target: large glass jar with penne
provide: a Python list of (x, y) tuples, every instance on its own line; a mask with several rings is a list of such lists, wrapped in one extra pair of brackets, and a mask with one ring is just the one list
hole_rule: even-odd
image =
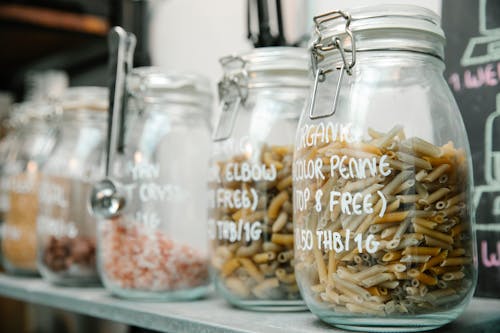
[(221, 59), (225, 74), (219, 85), (222, 110), (215, 134), (215, 150), (212, 163), (209, 231), (212, 247), (212, 266), (218, 291), (233, 305), (252, 310), (275, 310), (290, 311), (305, 308), (295, 281), (293, 244), (292, 165), (294, 137), (301, 109), (306, 97), (309, 85), (307, 52), (303, 49), (288, 47), (271, 47), (258, 49), (240, 56)]
[(298, 127), (293, 165), (295, 256), (295, 273), (302, 294), (310, 310), (323, 320), (335, 326), (362, 331), (416, 331), (432, 329), (452, 321), (461, 313), (471, 298), (476, 280), (474, 236), (472, 232), (471, 202), (472, 174), (470, 153), (465, 129), (457, 106), (442, 75), (445, 37), (439, 25), (439, 17), (428, 9), (412, 6), (385, 6), (356, 9), (351, 12), (335, 11), (314, 18), (316, 29), (310, 48), (315, 79), (314, 86)]

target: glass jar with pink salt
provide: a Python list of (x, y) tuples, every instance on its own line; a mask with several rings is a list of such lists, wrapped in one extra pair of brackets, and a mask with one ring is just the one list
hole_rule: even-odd
[(100, 218), (98, 225), (98, 263), (102, 280), (106, 288), (118, 296), (131, 299), (174, 300), (194, 299), (205, 295), (209, 289), (207, 229), (207, 189), (210, 148), (210, 132), (209, 119), (212, 102), (208, 81), (196, 75), (165, 73), (154, 67), (135, 68), (126, 77), (126, 104), (116, 142), (117, 149), (113, 151), (107, 179), (94, 187), (94, 211)]

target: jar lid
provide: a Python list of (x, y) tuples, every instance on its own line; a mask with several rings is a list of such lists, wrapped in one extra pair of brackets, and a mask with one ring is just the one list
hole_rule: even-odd
[(176, 72), (169, 71), (167, 72), (155, 67), (139, 67), (133, 69), (127, 77), (127, 89), (130, 94), (137, 98), (141, 98), (146, 102), (150, 103), (165, 102), (187, 104), (207, 105), (211, 103), (212, 97), (209, 80), (203, 76), (197, 74)]
[(222, 58), (221, 61), (222, 66), (227, 70), (234, 68), (235, 62), (225, 60), (241, 58), (246, 65), (245, 69), (249, 72), (276, 70), (284, 70), (291, 71), (295, 70), (302, 71), (308, 71), (309, 64), (308, 63), (309, 59), (306, 48), (292, 47), (265, 47), (261, 48), (257, 48), (237, 56), (231, 56)]
[(64, 112), (69, 111), (81, 110), (96, 111), (102, 112), (108, 110), (108, 89), (104, 87), (90, 86), (81, 86), (79, 87), (72, 87), (67, 89), (59, 101), (59, 104), (62, 108)]
[(33, 120), (48, 120), (52, 118), (57, 116), (58, 112), (57, 108), (52, 104), (47, 101), (25, 101), (25, 102), (14, 104), (11, 111), (8, 122), (9, 126), (16, 127), (24, 125), (28, 123)]
[[(240, 85), (246, 84), (257, 87), (273, 85), (298, 86), (309, 86), (310, 83), (308, 79), (309, 71), (309, 56), (306, 48), (292, 47), (265, 47), (254, 49), (248, 52), (224, 57), (219, 60), (223, 68), (226, 78), (241, 76), (246, 76), (243, 80), (239, 80)], [(265, 76), (266, 72), (271, 75)]]
[[(350, 22), (348, 26), (354, 38), (356, 52), (369, 51), (382, 51), (387, 50), (419, 52), (429, 54), (444, 60), (444, 52), (445, 36), (440, 24), (440, 17), (430, 9), (412, 5), (383, 5), (377, 6), (361, 7), (342, 12), (350, 15)], [(338, 37), (345, 51), (352, 53), (352, 44), (346, 28), (347, 19), (336, 12), (315, 17), (316, 30), (313, 35), (312, 43), (325, 41), (334, 37)]]

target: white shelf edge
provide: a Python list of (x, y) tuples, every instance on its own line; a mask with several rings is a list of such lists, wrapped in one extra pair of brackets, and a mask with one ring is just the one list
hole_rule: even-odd
[[(39, 278), (28, 278), (16, 277), (0, 274), (0, 295), (30, 303), (44, 305), (82, 314), (163, 332), (244, 333), (264, 332), (275, 333), (284, 332), (288, 333), (345, 332), (322, 323), (315, 316), (308, 312), (280, 313), (268, 313), (244, 311), (231, 307), (223, 300), (214, 296), (198, 301), (161, 303), (130, 301), (112, 297), (102, 288), (77, 288), (59, 287), (51, 285)], [(477, 331), (481, 328), (491, 328), (500, 326), (500, 299), (475, 299), (472, 302), (463, 315), (453, 323), (445, 326), (437, 331), (444, 333), (463, 333)]]

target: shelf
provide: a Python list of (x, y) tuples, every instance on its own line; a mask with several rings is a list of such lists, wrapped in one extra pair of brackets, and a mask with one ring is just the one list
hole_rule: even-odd
[(109, 24), (107, 20), (101, 17), (95, 15), (81, 14), (54, 9), (31, 6), (15, 4), (0, 4), (0, 19), (16, 22), (25, 23), (48, 28), (59, 29), (84, 33), (94, 35), (105, 36), (109, 29)]
[[(239, 310), (231, 307), (223, 300), (214, 296), (198, 301), (188, 302), (157, 303), (128, 301), (111, 297), (103, 288), (65, 288), (52, 286), (38, 278), (25, 278), (13, 277), (0, 274), (0, 295), (32, 303), (44, 305), (62, 309), (69, 311), (165, 332), (236, 332), (240, 333), (261, 332), (313, 333), (318, 332), (343, 332), (320, 322), (315, 316), (307, 312), (285, 313), (275, 313), (269, 314)], [(492, 332), (500, 325), (500, 300), (488, 299), (474, 299), (468, 309), (457, 321), (438, 330), (441, 333)]]

